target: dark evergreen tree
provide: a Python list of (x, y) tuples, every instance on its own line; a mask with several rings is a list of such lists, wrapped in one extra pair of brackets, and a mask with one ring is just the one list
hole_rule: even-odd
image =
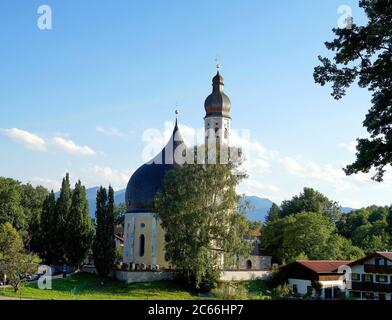
[(42, 251), (38, 254), (42, 257), (47, 264), (52, 264), (56, 262), (56, 255), (55, 250), (56, 246), (55, 245), (57, 228), (56, 227), (56, 199), (53, 190), (46, 198), (43, 204), (41, 220), (40, 226), (41, 234)]
[(67, 223), (65, 250), (66, 257), (69, 264), (78, 268), (86, 257), (90, 248), (91, 248), (93, 237), (93, 228), (91, 219), (89, 215), (89, 211), (85, 188), (79, 180), (76, 184), (72, 194), (72, 201)]
[(59, 197), (56, 203), (55, 217), (53, 222), (56, 230), (54, 236), (54, 244), (53, 242), (54, 250), (54, 255), (55, 263), (61, 264), (66, 262), (65, 250), (65, 246), (67, 239), (66, 235), (67, 229), (67, 222), (71, 206), (72, 198), (72, 194), (70, 185), (69, 174), (67, 173), (65, 178), (63, 179)]
[(273, 203), (266, 218), (266, 222), (268, 223), (272, 223), (279, 219), (280, 215), (280, 209), (278, 205), (274, 203)]
[(108, 194), (106, 189), (101, 186), (97, 193), (96, 208), (96, 229), (93, 246), (94, 263), (98, 273), (102, 276), (107, 276), (112, 269), (114, 264), (115, 258), (114, 224), (114, 191), (110, 186)]

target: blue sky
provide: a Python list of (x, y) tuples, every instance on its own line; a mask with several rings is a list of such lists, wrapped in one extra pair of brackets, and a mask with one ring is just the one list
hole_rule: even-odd
[[(372, 204), (390, 204), (392, 180), (388, 174), (383, 184), (375, 183), (363, 175), (346, 178), (340, 168), (354, 159), (353, 140), (367, 135), (361, 124), (370, 105), (370, 96), (366, 90), (352, 88), (343, 100), (335, 101), (330, 95), (330, 89), (314, 84), (312, 74), (319, 54), (329, 55), (322, 42), (332, 39), (331, 28), (338, 26), (338, 6), (350, 5), (356, 22), (364, 22), (365, 18), (356, 1), (308, 0), (262, 1), (258, 0), (236, 1), (136, 1), (60, 0), (20, 1), (2, 0), (0, 8), (0, 73), (0, 146), (3, 154), (0, 160), (0, 175), (11, 177), (56, 189), (67, 170), (74, 181), (79, 178), (88, 186), (111, 183), (118, 189), (124, 187), (133, 170), (143, 163), (143, 150), (147, 144), (141, 139), (145, 130), (154, 129), (170, 132), (177, 101), (180, 107), (182, 130), (186, 133), (203, 126), (204, 100), (211, 90), (211, 79), (215, 72), (215, 57), (219, 55), (226, 91), (232, 102), (233, 129), (248, 129), (251, 137), (237, 141), (252, 146), (248, 168), (249, 180), (240, 187), (241, 192), (270, 198), (278, 202), (300, 192), (304, 186), (314, 187), (344, 205), (357, 207)], [(41, 30), (37, 27), (38, 7), (45, 4), (52, 8), (52, 30)]]

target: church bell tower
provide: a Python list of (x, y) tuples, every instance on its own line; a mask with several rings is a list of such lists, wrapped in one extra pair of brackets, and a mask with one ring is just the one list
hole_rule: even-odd
[(220, 143), (225, 144), (229, 147), (230, 139), (231, 117), (230, 118), (231, 104), (230, 99), (224, 92), (224, 80), (219, 71), (219, 64), (217, 67), (217, 72), (212, 81), (212, 93), (205, 99), (205, 108), (206, 114), (204, 118), (205, 124), (205, 134), (206, 144), (210, 143), (210, 139), (216, 139), (220, 141)]

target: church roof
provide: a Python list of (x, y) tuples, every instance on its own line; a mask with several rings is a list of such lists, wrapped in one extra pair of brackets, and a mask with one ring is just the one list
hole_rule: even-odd
[(219, 116), (230, 117), (231, 103), (229, 98), (224, 92), (224, 79), (219, 72), (214, 76), (212, 85), (213, 89), (212, 93), (207, 97), (205, 101), (205, 105), (206, 117), (211, 116)]
[(127, 208), (127, 213), (138, 212), (152, 212), (152, 206), (156, 194), (162, 187), (164, 177), (167, 172), (175, 167), (178, 163), (174, 157), (174, 153), (177, 147), (185, 144), (181, 135), (176, 120), (176, 123), (171, 137), (167, 144), (159, 154), (150, 161), (137, 169), (130, 179), (127, 186), (125, 197)]

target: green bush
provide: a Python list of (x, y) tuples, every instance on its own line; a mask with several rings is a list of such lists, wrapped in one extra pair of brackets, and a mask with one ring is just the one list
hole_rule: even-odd
[(278, 286), (272, 290), (272, 295), (274, 299), (283, 299), (288, 297), (291, 295), (291, 291), (287, 283), (285, 283), (283, 284)]
[(216, 289), (212, 290), (212, 293), (214, 297), (220, 300), (245, 300), (249, 298), (248, 295), (248, 291), (244, 285), (232, 282), (223, 282), (225, 283), (220, 283)]

